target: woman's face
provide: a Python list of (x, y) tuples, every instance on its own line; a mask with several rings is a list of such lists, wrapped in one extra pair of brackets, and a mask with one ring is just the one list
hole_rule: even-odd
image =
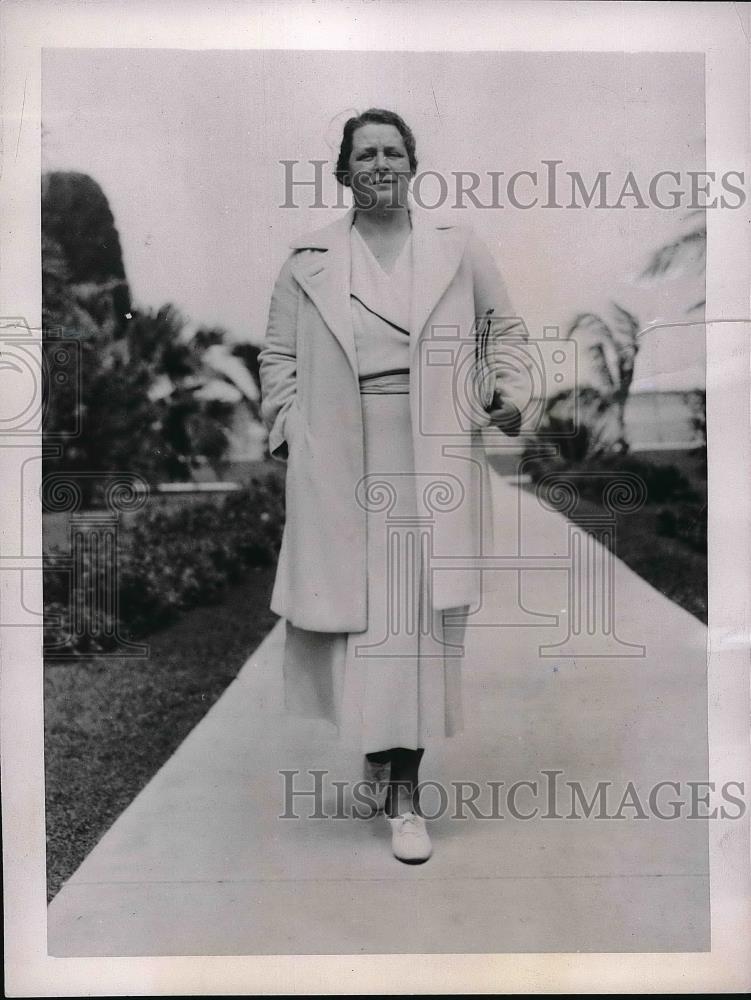
[(352, 148), (348, 162), (351, 186), (356, 206), (361, 209), (374, 209), (390, 207), (406, 207), (408, 186), (412, 175), (409, 158), (401, 133), (393, 124), (368, 123), (354, 130), (352, 138)]

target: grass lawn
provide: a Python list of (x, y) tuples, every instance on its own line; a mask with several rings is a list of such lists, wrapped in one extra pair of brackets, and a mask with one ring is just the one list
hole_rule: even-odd
[[(657, 532), (658, 507), (648, 505), (634, 512), (616, 515), (616, 555), (640, 576), (664, 595), (707, 624), (707, 553), (696, 551), (678, 539), (660, 536)], [(580, 497), (569, 519), (576, 523), (587, 517), (602, 511), (601, 507), (592, 501)], [(534, 492), (534, 486), (528, 486), (529, 491)]]
[(706, 624), (708, 620), (707, 554), (693, 549), (680, 540), (659, 535), (656, 528), (657, 510), (647, 507), (634, 513), (617, 515), (616, 554), (634, 571), (664, 595)]
[(194, 609), (173, 625), (140, 641), (149, 642), (152, 654), (143, 660), (103, 656), (92, 660), (49, 662), (45, 668), (45, 743), (48, 900), (52, 898), (109, 827), (219, 697), (278, 619), (269, 609), (275, 567), (249, 569), (247, 581), (230, 589), (222, 604)]

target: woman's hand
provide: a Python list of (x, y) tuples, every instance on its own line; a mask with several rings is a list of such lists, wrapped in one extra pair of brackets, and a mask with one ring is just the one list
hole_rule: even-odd
[(522, 422), (522, 414), (516, 405), (500, 396), (496, 390), (490, 410), (489, 411), (490, 425), (498, 428), (508, 436), (514, 437), (519, 435)]

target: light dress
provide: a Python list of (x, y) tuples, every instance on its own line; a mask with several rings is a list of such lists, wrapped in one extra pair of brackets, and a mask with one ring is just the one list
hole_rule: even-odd
[[(444, 611), (432, 608), (423, 546), (412, 547), (405, 535), (387, 542), (387, 521), (404, 525), (423, 514), (415, 489), (409, 389), (409, 320), (412, 273), (412, 236), (407, 240), (391, 272), (384, 271), (357, 230), (352, 225), (350, 293), (364, 427), (364, 465), (372, 489), (367, 498), (367, 629), (356, 633), (315, 632), (286, 623), (284, 665), (285, 706), (291, 713), (328, 720), (336, 726), (341, 743), (366, 754), (396, 747), (416, 749), (437, 738), (450, 737), (462, 730), (461, 669), (467, 605)], [(378, 500), (392, 498), (387, 512)]]

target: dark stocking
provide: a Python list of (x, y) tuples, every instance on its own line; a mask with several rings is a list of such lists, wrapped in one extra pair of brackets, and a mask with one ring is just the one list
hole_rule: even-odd
[(391, 774), (389, 788), (385, 808), (388, 815), (393, 816), (410, 809), (419, 813), (419, 794), (417, 788), (419, 781), (419, 768), (424, 752), (423, 747), (416, 750), (402, 748), (394, 748), (391, 752)]
[(398, 747), (382, 751), (367, 753), (366, 758), (373, 764), (379, 765), (391, 762), (390, 780), (385, 807), (387, 815), (394, 817), (399, 812), (410, 808), (419, 813), (419, 794), (417, 788), (419, 781), (419, 769), (425, 748), (411, 749)]

